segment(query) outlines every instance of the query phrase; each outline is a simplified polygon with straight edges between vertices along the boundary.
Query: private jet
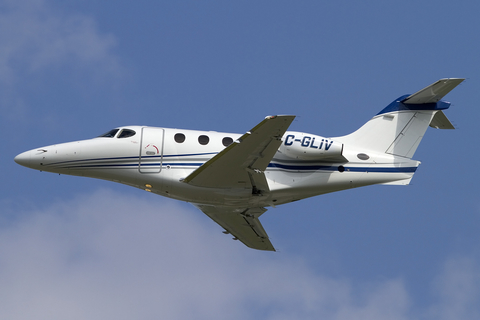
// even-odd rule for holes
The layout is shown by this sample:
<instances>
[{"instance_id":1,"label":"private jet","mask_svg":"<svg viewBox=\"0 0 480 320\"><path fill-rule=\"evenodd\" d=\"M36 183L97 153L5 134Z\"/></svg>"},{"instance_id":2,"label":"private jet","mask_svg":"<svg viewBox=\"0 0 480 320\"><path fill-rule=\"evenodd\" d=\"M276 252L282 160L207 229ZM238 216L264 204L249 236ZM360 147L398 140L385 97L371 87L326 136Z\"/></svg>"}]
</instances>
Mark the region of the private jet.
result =
<instances>
[{"instance_id":1,"label":"private jet","mask_svg":"<svg viewBox=\"0 0 480 320\"><path fill-rule=\"evenodd\" d=\"M22 166L46 172L103 179L128 185L163 196L191 203L220 225L224 231L251 248L270 251L276 251L259 219L268 208L327 193L376 184L395 185L405 185L409 184L420 163L412 158L428 126L440 129L455 129L444 113L451 104L441 99L465 79L449 78L440 80L413 94L404 95L393 101L370 120L353 133L338 137L325 137L303 132L287 131L295 116L289 115L268 116L250 130L243 134L188 130L143 126L129 126L119 127L92 139L51 145L24 152L16 156L14 160Z\"/></svg>"}]
</instances>

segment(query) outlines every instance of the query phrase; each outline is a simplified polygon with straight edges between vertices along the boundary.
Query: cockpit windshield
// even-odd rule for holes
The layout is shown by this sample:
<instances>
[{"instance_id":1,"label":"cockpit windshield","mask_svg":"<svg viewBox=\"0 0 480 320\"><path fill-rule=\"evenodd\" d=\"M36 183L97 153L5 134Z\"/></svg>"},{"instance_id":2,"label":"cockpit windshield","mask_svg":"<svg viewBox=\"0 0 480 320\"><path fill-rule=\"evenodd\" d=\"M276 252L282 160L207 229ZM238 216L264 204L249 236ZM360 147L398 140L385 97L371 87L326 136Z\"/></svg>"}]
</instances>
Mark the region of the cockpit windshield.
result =
<instances>
[{"instance_id":1,"label":"cockpit windshield","mask_svg":"<svg viewBox=\"0 0 480 320\"><path fill-rule=\"evenodd\" d=\"M107 137L111 138L115 137L116 133L120 130L118 129L113 129L108 132L99 136L100 137Z\"/></svg>"}]
</instances>

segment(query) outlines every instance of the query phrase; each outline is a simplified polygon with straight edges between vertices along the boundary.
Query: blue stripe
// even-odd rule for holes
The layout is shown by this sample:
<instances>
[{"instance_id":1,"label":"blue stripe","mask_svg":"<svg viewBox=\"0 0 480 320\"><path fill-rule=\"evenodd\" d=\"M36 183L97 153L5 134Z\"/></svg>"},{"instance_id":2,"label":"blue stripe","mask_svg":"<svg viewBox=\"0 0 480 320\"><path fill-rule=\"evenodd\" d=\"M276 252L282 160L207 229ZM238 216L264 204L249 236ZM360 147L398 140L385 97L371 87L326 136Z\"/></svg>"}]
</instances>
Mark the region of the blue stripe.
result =
<instances>
[{"instance_id":1,"label":"blue stripe","mask_svg":"<svg viewBox=\"0 0 480 320\"><path fill-rule=\"evenodd\" d=\"M137 160L138 162L139 156L131 156L129 157L122 157L100 158L85 159L77 160L73 160L51 163L47 165L55 165L71 163L79 162L96 161L118 160ZM206 153L190 154L168 155L142 156L142 159L150 159L159 158L180 157L193 156L197 156L216 155L217 153L218 152L214 152L210 153Z\"/></svg>"},{"instance_id":2,"label":"blue stripe","mask_svg":"<svg viewBox=\"0 0 480 320\"><path fill-rule=\"evenodd\" d=\"M173 155L163 155L164 159L166 157L177 157L194 156L198 156L211 155L215 155L219 153L217 152L209 152L211 153L206 153L190 154Z\"/></svg>"},{"instance_id":3,"label":"blue stripe","mask_svg":"<svg viewBox=\"0 0 480 320\"><path fill-rule=\"evenodd\" d=\"M414 173L417 169L417 167L407 167L379 168L375 168L349 167L345 167L345 171L356 172L380 172L401 173Z\"/></svg>"},{"instance_id":4,"label":"blue stripe","mask_svg":"<svg viewBox=\"0 0 480 320\"><path fill-rule=\"evenodd\" d=\"M398 173L414 173L418 167L382 167L384 168L376 167L344 167L345 172L353 172ZM275 168L287 170L300 171L316 171L320 170L325 171L331 171L333 172L338 171L339 166L309 166L287 165L269 163L268 168ZM131 167L138 167L139 163L134 163L130 164L108 164L72 166L68 168L100 168ZM175 167L198 167L204 164L202 163L163 163L162 167L168 166ZM160 166L160 163L148 163L140 165L143 167L150 166Z\"/></svg>"},{"instance_id":5,"label":"blue stripe","mask_svg":"<svg viewBox=\"0 0 480 320\"><path fill-rule=\"evenodd\" d=\"M118 157L116 158L108 158L88 159L73 161L68 161L48 164L47 166L50 166L69 163L72 165L63 168L103 168L134 167L138 167L139 163L138 162L118 164L107 163L101 164L90 164L76 165L71 162L99 161L114 160L138 159L138 157ZM369 172L412 173L416 171L417 167L352 167L344 166L345 172ZM320 170L325 171L338 171L339 166L317 165L287 165L273 162L268 165L269 168L275 168L287 170L302 171L316 171ZM148 162L150 163L142 163L141 166L154 166L189 167L199 167L205 163L197 162L193 163L183 162L154 163ZM150 156L149 159L158 158L161 156ZM206 154L190 154L193 155L208 155ZM173 155L168 156L173 158Z\"/></svg>"},{"instance_id":6,"label":"blue stripe","mask_svg":"<svg viewBox=\"0 0 480 320\"><path fill-rule=\"evenodd\" d=\"M114 160L120 160L133 159L137 160L138 159L138 155L137 157L123 157L105 158L98 158L90 159L72 160L59 162L47 164L50 165L56 165L70 163L78 162L95 161Z\"/></svg>"},{"instance_id":7,"label":"blue stripe","mask_svg":"<svg viewBox=\"0 0 480 320\"><path fill-rule=\"evenodd\" d=\"M103 168L112 167L110 168L119 167L138 167L139 163L137 161L136 163L124 164L102 164L80 165L73 165L66 167L62 167L65 168ZM202 165L204 163L149 163L142 163L141 165L142 167L151 166L161 166L159 165L165 166L169 165L170 166L191 166L198 167Z\"/></svg>"},{"instance_id":8,"label":"blue stripe","mask_svg":"<svg viewBox=\"0 0 480 320\"><path fill-rule=\"evenodd\" d=\"M376 167L345 167L344 165L345 172L389 172L398 173L402 172L405 173L415 172L418 167L382 167L384 168ZM315 171L319 170L330 171L338 171L339 166L326 166L314 165L308 166L290 165L286 165L275 163L270 163L267 167L284 169L288 170L305 171Z\"/></svg>"},{"instance_id":9,"label":"blue stripe","mask_svg":"<svg viewBox=\"0 0 480 320\"><path fill-rule=\"evenodd\" d=\"M202 163L163 163L164 166L168 165L173 166L200 166L204 164Z\"/></svg>"},{"instance_id":10,"label":"blue stripe","mask_svg":"<svg viewBox=\"0 0 480 320\"><path fill-rule=\"evenodd\" d=\"M285 165L277 163L269 163L268 167L284 169L291 170L305 170L312 171L319 170L336 171L338 170L338 166L328 166L312 165L308 166L292 165Z\"/></svg>"},{"instance_id":11,"label":"blue stripe","mask_svg":"<svg viewBox=\"0 0 480 320\"><path fill-rule=\"evenodd\" d=\"M74 165L63 167L61 168L97 168L116 167L137 167L139 166L138 161L137 163L127 164L101 164L81 165ZM146 166L147 165L142 164L142 166ZM155 164L147 164L150 165L155 165ZM157 164L156 165L160 165L161 164Z\"/></svg>"}]
</instances>

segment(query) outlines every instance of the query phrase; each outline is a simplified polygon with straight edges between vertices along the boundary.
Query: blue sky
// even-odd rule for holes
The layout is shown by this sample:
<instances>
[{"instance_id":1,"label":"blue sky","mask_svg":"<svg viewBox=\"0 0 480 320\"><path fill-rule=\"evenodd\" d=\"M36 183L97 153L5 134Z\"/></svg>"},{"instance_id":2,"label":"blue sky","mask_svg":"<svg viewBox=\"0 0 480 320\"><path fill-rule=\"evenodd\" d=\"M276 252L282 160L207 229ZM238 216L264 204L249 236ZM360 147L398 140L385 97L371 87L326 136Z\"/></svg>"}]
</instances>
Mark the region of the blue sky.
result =
<instances>
[{"instance_id":1,"label":"blue sky","mask_svg":"<svg viewBox=\"0 0 480 320\"><path fill-rule=\"evenodd\" d=\"M5 319L192 319L301 319L471 319L480 317L480 207L476 145L480 112L476 105L480 74L480 4L475 1L363 1L322 2L256 1L227 2L223 1L25 1L0 1L0 131L4 147L0 159L3 170L0 188L0 318ZM409 186L374 186L325 195L271 209L260 218L279 253L253 251L219 232L223 230L191 205L163 198L111 182L36 172L13 163L15 154L41 146L93 137L121 125L144 125L244 133L270 114L297 114L291 129L330 137L351 133L401 94L413 93L443 77L462 77L468 79L445 98L453 104L446 113L459 130L428 130L414 157L422 163Z\"/></svg>"}]
</instances>

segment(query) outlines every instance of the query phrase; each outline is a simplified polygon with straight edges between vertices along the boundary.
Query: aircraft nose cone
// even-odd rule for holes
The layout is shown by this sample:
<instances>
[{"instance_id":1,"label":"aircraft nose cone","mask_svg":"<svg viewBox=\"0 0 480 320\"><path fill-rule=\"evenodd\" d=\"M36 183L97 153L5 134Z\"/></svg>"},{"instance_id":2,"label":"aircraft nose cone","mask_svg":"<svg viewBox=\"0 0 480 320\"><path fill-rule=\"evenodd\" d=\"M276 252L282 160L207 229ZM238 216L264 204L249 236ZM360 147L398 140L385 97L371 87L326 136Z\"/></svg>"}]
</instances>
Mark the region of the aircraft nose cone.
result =
<instances>
[{"instance_id":1,"label":"aircraft nose cone","mask_svg":"<svg viewBox=\"0 0 480 320\"><path fill-rule=\"evenodd\" d=\"M17 155L14 159L14 160L16 163L26 167L31 167L31 151L27 151Z\"/></svg>"},{"instance_id":2,"label":"aircraft nose cone","mask_svg":"<svg viewBox=\"0 0 480 320\"><path fill-rule=\"evenodd\" d=\"M48 150L43 149L33 149L35 150L30 150L22 153L16 156L14 159L15 162L21 165L32 169L36 169L41 170L43 165L42 163L44 158L40 156Z\"/></svg>"}]
</instances>

